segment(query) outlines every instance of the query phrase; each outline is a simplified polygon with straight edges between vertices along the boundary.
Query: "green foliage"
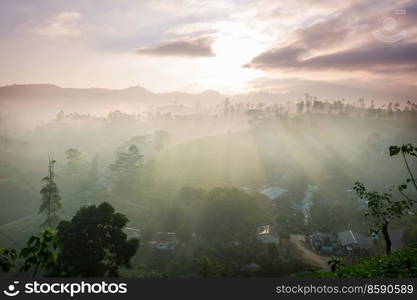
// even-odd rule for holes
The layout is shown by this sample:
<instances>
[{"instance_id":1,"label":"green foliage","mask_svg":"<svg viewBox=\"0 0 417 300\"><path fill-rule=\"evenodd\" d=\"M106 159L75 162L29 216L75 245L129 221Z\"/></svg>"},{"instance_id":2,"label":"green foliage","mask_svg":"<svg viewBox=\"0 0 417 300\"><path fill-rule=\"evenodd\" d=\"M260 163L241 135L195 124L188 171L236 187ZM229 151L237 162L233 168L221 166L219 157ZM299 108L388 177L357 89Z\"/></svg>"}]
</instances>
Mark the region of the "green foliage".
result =
<instances>
[{"instance_id":1,"label":"green foliage","mask_svg":"<svg viewBox=\"0 0 417 300\"><path fill-rule=\"evenodd\" d=\"M70 148L65 151L65 153L67 161L67 176L72 177L79 173L80 167L80 163L82 154L80 150L74 148Z\"/></svg>"},{"instance_id":2,"label":"green foliage","mask_svg":"<svg viewBox=\"0 0 417 300\"><path fill-rule=\"evenodd\" d=\"M65 153L67 156L67 160L72 161L78 161L81 157L82 153L77 149L73 148L69 148L69 149L65 151Z\"/></svg>"},{"instance_id":3,"label":"green foliage","mask_svg":"<svg viewBox=\"0 0 417 300\"><path fill-rule=\"evenodd\" d=\"M39 235L30 237L27 243L27 246L20 251L19 257L24 259L24 263L20 270L27 272L32 268L34 269L33 274L33 278L41 270L50 271L55 267L57 260L58 255L57 252L59 242L55 232L52 229L48 228L39 233Z\"/></svg>"},{"instance_id":4,"label":"green foliage","mask_svg":"<svg viewBox=\"0 0 417 300\"><path fill-rule=\"evenodd\" d=\"M115 162L110 165L109 168L111 173L112 187L113 194L118 198L122 196L124 200L125 199L131 197L133 188L138 177L138 173L144 156L139 154L139 149L133 144L129 147L128 152L124 152L118 153Z\"/></svg>"},{"instance_id":5,"label":"green foliage","mask_svg":"<svg viewBox=\"0 0 417 300\"><path fill-rule=\"evenodd\" d=\"M338 268L335 272L325 272L317 273L314 277L339 278L413 278L417 277L417 244L407 249L396 251L387 256L379 256L367 259L363 259L356 264L345 267Z\"/></svg>"},{"instance_id":6,"label":"green foliage","mask_svg":"<svg viewBox=\"0 0 417 300\"><path fill-rule=\"evenodd\" d=\"M270 243L263 243L256 241L250 241L237 244L228 242L210 242L204 245L202 244L195 254L196 259L194 261L197 265L197 273L203 277L230 277L234 278L243 277L258 277L262 278L271 277L280 277L285 276L305 270L308 266L300 258L300 254L296 248L291 245L278 245Z\"/></svg>"},{"instance_id":7,"label":"green foliage","mask_svg":"<svg viewBox=\"0 0 417 300\"><path fill-rule=\"evenodd\" d=\"M195 263L199 266L199 274L204 277L212 278L216 278L229 277L231 272L230 268L225 265L215 261L206 256L202 256L195 259Z\"/></svg>"},{"instance_id":8,"label":"green foliage","mask_svg":"<svg viewBox=\"0 0 417 300\"><path fill-rule=\"evenodd\" d=\"M140 163L142 162L143 156L139 154L139 150L133 143L125 154L125 152L118 153L117 157L115 162L111 164L109 168L112 174L112 178L116 183L125 182L132 183L136 175L139 168Z\"/></svg>"},{"instance_id":9,"label":"green foliage","mask_svg":"<svg viewBox=\"0 0 417 300\"><path fill-rule=\"evenodd\" d=\"M356 182L354 188L356 192L362 199L366 199L368 202L368 208L365 215L371 217L374 225L377 229L371 227L371 231L376 232L381 230L384 235L386 246L386 253L389 254L391 250L391 243L388 228L389 225L392 220L401 219L412 207L415 201L414 201L404 193L408 186L408 185L404 183L397 186L396 188L400 194L403 196L403 200L393 200L391 193L396 187L392 187L389 192L379 193L375 191L369 192L366 188L364 184L360 182ZM411 144L406 144L401 146L390 146L389 151L391 156L395 156L401 153L403 157L407 170L410 176L407 180L407 183L412 182L417 191L416 181L407 161L406 154L417 158L417 148L412 146Z\"/></svg>"},{"instance_id":10,"label":"green foliage","mask_svg":"<svg viewBox=\"0 0 417 300\"><path fill-rule=\"evenodd\" d=\"M135 274L136 276L136 278L145 279L162 279L167 278L167 275L157 270L137 270L139 271Z\"/></svg>"},{"instance_id":11,"label":"green foliage","mask_svg":"<svg viewBox=\"0 0 417 300\"><path fill-rule=\"evenodd\" d=\"M0 268L3 272L7 272L6 273L14 270L15 266L14 262L17 257L17 253L15 249L8 249L0 248Z\"/></svg>"},{"instance_id":12,"label":"green foliage","mask_svg":"<svg viewBox=\"0 0 417 300\"><path fill-rule=\"evenodd\" d=\"M345 266L342 259L338 257L334 256L332 256L328 263L330 266L331 270L333 273L337 271L339 269Z\"/></svg>"},{"instance_id":13,"label":"green foliage","mask_svg":"<svg viewBox=\"0 0 417 300\"><path fill-rule=\"evenodd\" d=\"M405 154L411 155L412 156L417 157L417 147L415 147L411 144L410 143L408 144L404 144L401 146L393 145L389 147L390 156L394 156L400 154L400 153Z\"/></svg>"},{"instance_id":14,"label":"green foliage","mask_svg":"<svg viewBox=\"0 0 417 300\"><path fill-rule=\"evenodd\" d=\"M295 208L293 204L293 199L285 195L280 197L279 201L276 202L276 223L279 224L280 233L280 237L288 237L290 233L303 233L305 229L305 223L304 225L305 218L303 212L300 210Z\"/></svg>"},{"instance_id":15,"label":"green foliage","mask_svg":"<svg viewBox=\"0 0 417 300\"><path fill-rule=\"evenodd\" d=\"M336 231L343 230L348 222L346 219L346 210L343 210L341 206L337 204L324 203L320 203L315 201L310 209L309 224L308 228L311 230L316 230L324 232L332 232Z\"/></svg>"},{"instance_id":16,"label":"green foliage","mask_svg":"<svg viewBox=\"0 0 417 300\"><path fill-rule=\"evenodd\" d=\"M412 206L412 202L407 199L394 201L391 194L386 192L381 194L375 191L371 192L368 192L365 186L361 182L356 182L354 188L356 192L362 199L366 199L368 203L368 207L364 215L371 218L373 226L370 230L374 232L382 231L385 239L386 247L386 253L389 254L391 250L391 242L388 229L389 224L395 219L401 219Z\"/></svg>"},{"instance_id":17,"label":"green foliage","mask_svg":"<svg viewBox=\"0 0 417 300\"><path fill-rule=\"evenodd\" d=\"M39 211L40 214L46 214L46 219L42 225L43 226L53 227L58 223L59 219L58 215L62 207L61 198L59 194L59 190L55 181L55 177L54 166L57 161L49 159L48 175L42 179L45 183L44 187L41 189L40 193L42 196L41 201L41 205Z\"/></svg>"},{"instance_id":18,"label":"green foliage","mask_svg":"<svg viewBox=\"0 0 417 300\"><path fill-rule=\"evenodd\" d=\"M408 187L408 183L412 183L415 189L417 190L417 185L415 177L410 168L406 155L417 158L417 147L415 147L411 144L404 144L401 146L396 146L394 145L389 147L390 156L395 156L401 154L405 163L405 165L410 176L411 177L406 180L407 184L404 183L398 186L399 191L402 192Z\"/></svg>"},{"instance_id":19,"label":"green foliage","mask_svg":"<svg viewBox=\"0 0 417 300\"><path fill-rule=\"evenodd\" d=\"M367 211L365 215L374 218L375 224L378 226L382 226L384 223L396 218L400 218L412 207L412 202L406 199L396 201L392 199L391 193L383 192L385 193L379 193L375 191L369 192L363 184L359 182L356 182L354 188L357 194L362 198L368 200L368 207Z\"/></svg>"},{"instance_id":20,"label":"green foliage","mask_svg":"<svg viewBox=\"0 0 417 300\"><path fill-rule=\"evenodd\" d=\"M73 175L79 168L79 164L82 154L79 150L74 148L71 148L65 151L68 167L68 171L70 175Z\"/></svg>"},{"instance_id":21,"label":"green foliage","mask_svg":"<svg viewBox=\"0 0 417 300\"><path fill-rule=\"evenodd\" d=\"M57 227L60 244L60 253L57 266L51 274L55 276L74 277L118 277L118 269L122 266L130 267L130 260L137 250L139 246L139 239L127 239L126 234L122 230L129 221L125 215L115 212L114 208L107 202L104 202L98 206L93 205L82 207L72 219L71 221L61 221Z\"/></svg>"}]
</instances>

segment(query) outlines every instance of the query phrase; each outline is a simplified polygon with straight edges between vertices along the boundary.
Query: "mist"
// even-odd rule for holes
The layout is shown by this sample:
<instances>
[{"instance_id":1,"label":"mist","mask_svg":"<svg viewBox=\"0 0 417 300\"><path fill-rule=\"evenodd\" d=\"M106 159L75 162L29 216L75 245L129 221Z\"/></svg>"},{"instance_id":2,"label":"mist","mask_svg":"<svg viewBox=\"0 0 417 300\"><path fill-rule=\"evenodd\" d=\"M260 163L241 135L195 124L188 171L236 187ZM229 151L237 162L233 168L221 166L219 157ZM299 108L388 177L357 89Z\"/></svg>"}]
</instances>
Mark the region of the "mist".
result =
<instances>
[{"instance_id":1,"label":"mist","mask_svg":"<svg viewBox=\"0 0 417 300\"><path fill-rule=\"evenodd\" d=\"M417 142L416 105L401 106L392 104L380 108L362 99L352 103L323 101L307 94L305 100L289 102L251 102L233 101L228 98L204 107L195 102L143 106L135 112L134 105L128 112L121 109L105 112L106 105L98 106L95 100L79 110L68 112L72 104L61 107L61 100L54 105L41 106L30 112L30 119L44 119L42 123L31 125L23 120L24 125L5 119L1 122L1 167L0 182L2 211L0 232L3 246L21 247L28 237L36 232L42 219L39 209L39 193L50 159L55 160L56 182L59 188L63 207L60 219L70 219L80 207L108 202L129 219L129 227L140 232L142 244L134 259L138 267L127 275L157 272L175 276L196 272L192 262L201 250L195 244L200 237L210 240L205 232L211 221L206 216L214 191L232 191L253 197L260 215L253 220L252 233L235 233L245 235L244 240L256 236L256 228L266 223L281 241L278 247L286 250L285 237L305 232L356 230L367 235L367 220L362 216L363 204L352 188L356 181L366 182L371 190L387 190L392 184L404 181L408 177L400 158L389 158L389 146ZM122 153L129 153L134 144L141 158L129 181L125 178L122 183L115 181L112 168ZM177 236L177 243L169 256L155 264L149 262L164 254L152 253L147 245L156 239L160 232L174 232ZM325 215L342 209L344 216L330 223L314 216L325 206L330 210L319 212ZM291 256L286 256L296 267L280 271L280 276L304 269L303 261ZM170 266L178 259L176 255L187 255L185 267ZM406 224L396 224L397 228L407 228ZM119 99L120 103L133 100ZM292 218L300 215L298 221ZM241 239L235 236L232 241Z\"/></svg>"}]
</instances>

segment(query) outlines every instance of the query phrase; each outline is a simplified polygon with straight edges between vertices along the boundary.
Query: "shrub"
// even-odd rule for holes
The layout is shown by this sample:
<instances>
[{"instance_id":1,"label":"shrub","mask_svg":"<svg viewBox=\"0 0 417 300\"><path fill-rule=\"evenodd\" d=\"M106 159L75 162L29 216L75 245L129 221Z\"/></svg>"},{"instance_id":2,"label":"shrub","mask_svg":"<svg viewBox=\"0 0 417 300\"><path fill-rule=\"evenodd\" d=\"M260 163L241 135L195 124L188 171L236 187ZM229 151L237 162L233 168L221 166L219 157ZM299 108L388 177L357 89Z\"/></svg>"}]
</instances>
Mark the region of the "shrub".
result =
<instances>
[{"instance_id":1,"label":"shrub","mask_svg":"<svg viewBox=\"0 0 417 300\"><path fill-rule=\"evenodd\" d=\"M331 272L320 272L315 274L315 277L334 278L404 278L417 277L417 244L405 250L398 250L387 256L378 256L371 258L361 260L356 264L338 269L333 273Z\"/></svg>"}]
</instances>

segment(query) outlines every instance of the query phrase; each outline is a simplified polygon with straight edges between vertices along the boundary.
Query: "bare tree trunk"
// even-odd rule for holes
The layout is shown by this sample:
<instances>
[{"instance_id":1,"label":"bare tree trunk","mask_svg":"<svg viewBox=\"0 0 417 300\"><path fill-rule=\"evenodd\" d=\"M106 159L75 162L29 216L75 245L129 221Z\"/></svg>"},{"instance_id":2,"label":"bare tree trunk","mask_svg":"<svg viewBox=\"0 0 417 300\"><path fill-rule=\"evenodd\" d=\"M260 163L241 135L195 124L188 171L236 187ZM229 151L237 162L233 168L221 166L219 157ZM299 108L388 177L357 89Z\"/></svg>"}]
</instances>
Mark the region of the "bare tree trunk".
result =
<instances>
[{"instance_id":1,"label":"bare tree trunk","mask_svg":"<svg viewBox=\"0 0 417 300\"><path fill-rule=\"evenodd\" d=\"M388 256L391 252L391 245L392 245L390 237L388 230L388 222L385 222L382 227L382 232L384 236L386 247L386 253Z\"/></svg>"}]
</instances>

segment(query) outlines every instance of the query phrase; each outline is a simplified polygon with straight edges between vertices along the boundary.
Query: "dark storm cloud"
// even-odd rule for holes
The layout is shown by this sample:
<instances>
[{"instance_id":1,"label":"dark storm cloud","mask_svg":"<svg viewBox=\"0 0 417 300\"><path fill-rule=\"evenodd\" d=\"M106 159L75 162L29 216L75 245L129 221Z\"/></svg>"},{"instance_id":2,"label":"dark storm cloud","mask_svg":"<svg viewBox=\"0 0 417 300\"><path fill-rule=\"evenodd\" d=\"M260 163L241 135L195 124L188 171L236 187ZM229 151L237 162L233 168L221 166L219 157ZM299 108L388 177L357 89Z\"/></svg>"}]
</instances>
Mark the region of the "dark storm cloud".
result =
<instances>
[{"instance_id":1,"label":"dark storm cloud","mask_svg":"<svg viewBox=\"0 0 417 300\"><path fill-rule=\"evenodd\" d=\"M215 56L212 50L212 46L214 39L210 37L201 37L203 38L177 40L157 46L138 49L136 51L137 54L145 55L164 56L169 56L192 57L208 57Z\"/></svg>"}]
</instances>

